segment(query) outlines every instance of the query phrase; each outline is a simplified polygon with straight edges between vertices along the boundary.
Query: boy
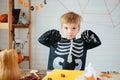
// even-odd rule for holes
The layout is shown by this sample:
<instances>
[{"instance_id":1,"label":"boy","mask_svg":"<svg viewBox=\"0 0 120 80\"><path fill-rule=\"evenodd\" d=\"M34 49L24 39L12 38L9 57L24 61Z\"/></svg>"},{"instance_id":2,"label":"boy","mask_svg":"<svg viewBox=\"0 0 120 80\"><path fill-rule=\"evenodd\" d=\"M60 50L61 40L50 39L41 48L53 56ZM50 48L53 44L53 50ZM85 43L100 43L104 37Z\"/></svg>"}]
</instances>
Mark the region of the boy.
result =
<instances>
[{"instance_id":1,"label":"boy","mask_svg":"<svg viewBox=\"0 0 120 80\"><path fill-rule=\"evenodd\" d=\"M73 12L70 12L66 13L62 15L60 20L61 22L61 29L64 35L64 38L62 38L60 32L54 29L53 29L46 32L41 36L39 37L38 41L42 44L50 48L49 59L48 66L48 70L59 69L77 70L84 70L85 65L86 57L87 50L98 46L102 43L101 42L95 33L94 34L91 30L87 30L85 31L81 34L81 38L76 39L76 37L77 33L81 30L80 29L81 16Z\"/></svg>"}]
</instances>

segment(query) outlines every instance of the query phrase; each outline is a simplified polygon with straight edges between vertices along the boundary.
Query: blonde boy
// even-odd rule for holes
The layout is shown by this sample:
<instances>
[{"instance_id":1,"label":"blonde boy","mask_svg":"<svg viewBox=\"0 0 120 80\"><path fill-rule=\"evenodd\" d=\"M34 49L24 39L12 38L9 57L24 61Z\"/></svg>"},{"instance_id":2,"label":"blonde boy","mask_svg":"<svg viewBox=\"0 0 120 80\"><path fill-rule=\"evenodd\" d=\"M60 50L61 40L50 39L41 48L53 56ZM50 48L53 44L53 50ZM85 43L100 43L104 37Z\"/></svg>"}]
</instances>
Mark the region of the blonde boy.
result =
<instances>
[{"instance_id":1,"label":"blonde boy","mask_svg":"<svg viewBox=\"0 0 120 80\"><path fill-rule=\"evenodd\" d=\"M41 36L39 37L38 41L42 44L50 48L49 58L48 63L48 70L59 69L77 70L84 70L86 60L87 50L98 46L102 43L101 42L95 33L90 30L87 30L82 33L80 38L76 39L76 35L79 33L80 29L81 17L80 15L73 12L70 12L66 13L62 15L60 20L61 22L61 29L64 35L64 37L61 37L61 35L59 31L55 29L50 30L46 32Z\"/></svg>"}]
</instances>

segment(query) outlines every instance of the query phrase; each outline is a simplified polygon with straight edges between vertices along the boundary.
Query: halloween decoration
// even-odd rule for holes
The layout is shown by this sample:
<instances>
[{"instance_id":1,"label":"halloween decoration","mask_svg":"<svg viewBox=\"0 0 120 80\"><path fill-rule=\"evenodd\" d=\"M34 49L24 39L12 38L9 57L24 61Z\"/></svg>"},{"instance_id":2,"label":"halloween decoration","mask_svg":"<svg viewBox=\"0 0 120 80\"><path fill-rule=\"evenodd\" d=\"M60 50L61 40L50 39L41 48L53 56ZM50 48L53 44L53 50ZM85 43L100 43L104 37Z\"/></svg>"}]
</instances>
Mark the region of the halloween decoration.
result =
<instances>
[{"instance_id":1,"label":"halloween decoration","mask_svg":"<svg viewBox=\"0 0 120 80\"><path fill-rule=\"evenodd\" d=\"M13 9L12 12L13 17L14 15L14 19L13 23L16 24L18 23L20 13L21 9Z\"/></svg>"},{"instance_id":2,"label":"halloween decoration","mask_svg":"<svg viewBox=\"0 0 120 80\"><path fill-rule=\"evenodd\" d=\"M32 12L34 10L34 6L31 6L30 10L31 9Z\"/></svg>"},{"instance_id":3,"label":"halloween decoration","mask_svg":"<svg viewBox=\"0 0 120 80\"><path fill-rule=\"evenodd\" d=\"M18 63L21 63L23 59L23 55L22 57L23 51L23 42L22 44L20 40L16 40L13 45L14 45L14 49L17 51L18 55Z\"/></svg>"},{"instance_id":4,"label":"halloween decoration","mask_svg":"<svg viewBox=\"0 0 120 80\"><path fill-rule=\"evenodd\" d=\"M24 12L20 15L19 22L17 23L22 24L27 24L28 20L27 22L27 18Z\"/></svg>"},{"instance_id":5,"label":"halloween decoration","mask_svg":"<svg viewBox=\"0 0 120 80\"><path fill-rule=\"evenodd\" d=\"M8 15L7 14L3 14L1 15L0 16L0 22L7 22L8 21L7 17L8 19Z\"/></svg>"},{"instance_id":6,"label":"halloween decoration","mask_svg":"<svg viewBox=\"0 0 120 80\"><path fill-rule=\"evenodd\" d=\"M31 11L36 10L36 11L41 10L39 9L45 7L43 6L47 4L47 2L48 1L44 0L44 2L40 2L40 3L34 6L30 6L31 10ZM18 3L24 7L25 8L29 8L28 2L26 2L23 0L18 0Z\"/></svg>"},{"instance_id":7,"label":"halloween decoration","mask_svg":"<svg viewBox=\"0 0 120 80\"><path fill-rule=\"evenodd\" d=\"M18 63L21 63L23 58L22 55L23 54L18 53Z\"/></svg>"},{"instance_id":8,"label":"halloween decoration","mask_svg":"<svg viewBox=\"0 0 120 80\"><path fill-rule=\"evenodd\" d=\"M1 14L0 17L0 22L8 22L8 14ZM15 20L13 16L12 15L12 20L14 23L14 19Z\"/></svg>"}]
</instances>

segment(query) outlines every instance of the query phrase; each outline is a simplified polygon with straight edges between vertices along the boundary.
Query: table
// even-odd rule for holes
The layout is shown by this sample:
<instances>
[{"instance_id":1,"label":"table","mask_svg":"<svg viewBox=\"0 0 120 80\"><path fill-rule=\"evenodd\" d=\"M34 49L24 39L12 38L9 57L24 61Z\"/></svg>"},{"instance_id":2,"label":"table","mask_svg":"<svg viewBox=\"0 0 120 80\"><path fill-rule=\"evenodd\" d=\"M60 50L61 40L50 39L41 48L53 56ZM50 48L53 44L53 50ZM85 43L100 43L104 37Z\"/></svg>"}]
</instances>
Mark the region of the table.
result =
<instances>
[{"instance_id":1,"label":"table","mask_svg":"<svg viewBox=\"0 0 120 80\"><path fill-rule=\"evenodd\" d=\"M41 80L46 76L47 72L47 70L36 70L39 71L35 73L40 77L40 80ZM22 69L22 75L21 76L25 75L30 73L31 70L29 69Z\"/></svg>"},{"instance_id":2,"label":"table","mask_svg":"<svg viewBox=\"0 0 120 80\"><path fill-rule=\"evenodd\" d=\"M112 71L110 72L108 73L108 72L104 74L108 74L111 75L113 78L110 80L120 80L120 72L116 72ZM41 80L48 74L46 73L51 71L46 70L36 70L38 71L37 74L40 78L40 80ZM22 75L26 75L26 74L30 73L31 70L29 69L26 69L22 70Z\"/></svg>"},{"instance_id":3,"label":"table","mask_svg":"<svg viewBox=\"0 0 120 80\"><path fill-rule=\"evenodd\" d=\"M105 72L101 72L112 76L112 79L110 80L120 80L120 72L114 71L109 71Z\"/></svg>"}]
</instances>

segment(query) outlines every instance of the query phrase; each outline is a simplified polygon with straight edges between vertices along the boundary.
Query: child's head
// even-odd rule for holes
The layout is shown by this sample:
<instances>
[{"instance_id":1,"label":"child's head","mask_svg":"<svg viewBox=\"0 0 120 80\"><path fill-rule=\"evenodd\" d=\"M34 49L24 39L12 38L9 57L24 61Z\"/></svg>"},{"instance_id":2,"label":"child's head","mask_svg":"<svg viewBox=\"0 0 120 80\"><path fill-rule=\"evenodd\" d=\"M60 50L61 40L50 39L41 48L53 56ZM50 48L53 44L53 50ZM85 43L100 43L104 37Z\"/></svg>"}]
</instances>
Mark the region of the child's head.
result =
<instances>
[{"instance_id":1,"label":"child's head","mask_svg":"<svg viewBox=\"0 0 120 80\"><path fill-rule=\"evenodd\" d=\"M16 50L12 49L6 49L0 52L0 80L18 80L20 77L20 70L18 64L18 55Z\"/></svg>"},{"instance_id":2,"label":"child's head","mask_svg":"<svg viewBox=\"0 0 120 80\"><path fill-rule=\"evenodd\" d=\"M14 65L15 67L17 63L18 65L18 55L16 51L12 49L6 49L0 52L2 65L4 68L4 66L9 68Z\"/></svg>"},{"instance_id":3,"label":"child's head","mask_svg":"<svg viewBox=\"0 0 120 80\"><path fill-rule=\"evenodd\" d=\"M73 12L69 12L67 13L66 13L62 15L60 20L61 22L61 28L64 34L65 38L70 39L71 39L75 38L80 29L81 17L80 15Z\"/></svg>"}]
</instances>

